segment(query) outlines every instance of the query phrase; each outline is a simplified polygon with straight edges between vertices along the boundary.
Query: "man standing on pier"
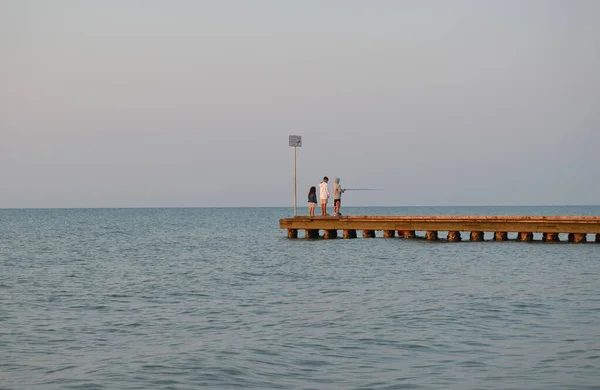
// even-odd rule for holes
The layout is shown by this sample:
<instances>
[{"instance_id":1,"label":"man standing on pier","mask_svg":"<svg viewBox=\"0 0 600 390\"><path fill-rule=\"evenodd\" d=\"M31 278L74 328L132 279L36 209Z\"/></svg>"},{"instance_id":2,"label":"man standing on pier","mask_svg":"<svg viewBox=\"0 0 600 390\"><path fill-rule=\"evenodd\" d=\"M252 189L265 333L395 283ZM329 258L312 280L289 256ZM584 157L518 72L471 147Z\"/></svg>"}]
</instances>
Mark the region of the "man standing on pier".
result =
<instances>
[{"instance_id":1,"label":"man standing on pier","mask_svg":"<svg viewBox=\"0 0 600 390\"><path fill-rule=\"evenodd\" d=\"M334 178L333 193L334 191L334 216L340 216L341 214L340 210L341 208L341 198L343 192L344 194L345 190L346 189L342 189L340 183L339 185L340 179L338 178Z\"/></svg>"},{"instance_id":2,"label":"man standing on pier","mask_svg":"<svg viewBox=\"0 0 600 390\"><path fill-rule=\"evenodd\" d=\"M328 182L328 178L329 177L325 176L319 186L320 190L321 207L322 211L322 216L326 216L327 215L326 210L328 200L330 195L329 196Z\"/></svg>"}]
</instances>

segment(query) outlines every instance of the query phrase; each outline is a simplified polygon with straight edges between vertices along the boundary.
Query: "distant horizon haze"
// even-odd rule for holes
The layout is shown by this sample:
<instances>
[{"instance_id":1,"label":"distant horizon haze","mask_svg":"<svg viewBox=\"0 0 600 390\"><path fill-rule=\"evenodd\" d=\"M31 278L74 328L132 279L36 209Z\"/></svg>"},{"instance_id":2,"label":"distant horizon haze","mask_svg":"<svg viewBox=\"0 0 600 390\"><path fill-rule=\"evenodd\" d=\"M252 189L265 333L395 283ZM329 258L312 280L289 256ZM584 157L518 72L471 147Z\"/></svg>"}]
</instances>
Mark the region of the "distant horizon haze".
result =
<instances>
[{"instance_id":1,"label":"distant horizon haze","mask_svg":"<svg viewBox=\"0 0 600 390\"><path fill-rule=\"evenodd\" d=\"M0 198L0 208L243 207L293 207L293 150L287 145L290 133L303 136L303 145L298 150L298 207L304 210L309 186L318 185L323 176L340 177L343 188L382 188L386 191L344 193L343 206L559 205L592 205L600 203L600 99L599 0L475 1L317 1L287 2L260 0L254 2L166 0L84 2L73 0L7 0L0 2Z\"/></svg>"},{"instance_id":2,"label":"distant horizon haze","mask_svg":"<svg viewBox=\"0 0 600 390\"><path fill-rule=\"evenodd\" d=\"M578 204L571 204L569 205L442 205L444 206L436 205L345 205L343 209L359 209L368 208L372 209L381 208L389 209L391 208L422 209L457 208L477 208L475 209L506 207L517 208L530 208L534 207L557 208L575 208L600 207L600 204L592 204L588 205ZM279 206L264 206L260 205L258 206L140 206L108 207L99 206L89 207L10 207L0 208L0 210L43 210L62 209L66 210L71 209L77 210L94 209L212 209L228 208L235 209L251 208L288 209L293 212L293 205ZM298 215L303 215L307 214L308 207L302 206L298 210ZM328 205L331 209L334 205Z\"/></svg>"}]
</instances>

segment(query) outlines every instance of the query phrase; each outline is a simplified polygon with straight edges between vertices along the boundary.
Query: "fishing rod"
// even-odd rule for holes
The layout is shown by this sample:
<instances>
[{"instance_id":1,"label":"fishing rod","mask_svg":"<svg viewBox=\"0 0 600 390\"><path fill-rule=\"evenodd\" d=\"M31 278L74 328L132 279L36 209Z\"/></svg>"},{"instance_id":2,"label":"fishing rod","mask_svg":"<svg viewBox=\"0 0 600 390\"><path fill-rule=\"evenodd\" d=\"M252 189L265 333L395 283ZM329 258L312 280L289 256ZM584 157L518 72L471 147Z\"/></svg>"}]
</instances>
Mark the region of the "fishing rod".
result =
<instances>
[{"instance_id":1,"label":"fishing rod","mask_svg":"<svg viewBox=\"0 0 600 390\"><path fill-rule=\"evenodd\" d=\"M347 189L343 189L343 191L383 191L383 189L373 188L345 188Z\"/></svg>"}]
</instances>

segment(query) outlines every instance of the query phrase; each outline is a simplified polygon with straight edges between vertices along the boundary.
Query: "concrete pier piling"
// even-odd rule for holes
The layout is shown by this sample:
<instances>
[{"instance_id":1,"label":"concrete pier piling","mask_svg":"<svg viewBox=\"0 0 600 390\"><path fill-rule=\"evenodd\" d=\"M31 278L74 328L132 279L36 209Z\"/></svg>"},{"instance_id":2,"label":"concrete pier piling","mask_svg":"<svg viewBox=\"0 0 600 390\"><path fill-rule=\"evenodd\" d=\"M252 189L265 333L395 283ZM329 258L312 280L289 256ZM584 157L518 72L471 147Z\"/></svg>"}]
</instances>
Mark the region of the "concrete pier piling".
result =
<instances>
[{"instance_id":1,"label":"concrete pier piling","mask_svg":"<svg viewBox=\"0 0 600 390\"><path fill-rule=\"evenodd\" d=\"M344 230L343 231L343 238L346 239L350 239L357 238L357 235L356 230L348 229Z\"/></svg>"},{"instance_id":2,"label":"concrete pier piling","mask_svg":"<svg viewBox=\"0 0 600 390\"><path fill-rule=\"evenodd\" d=\"M343 230L343 238L356 238L358 230L362 231L362 237L367 238L376 237L376 231L383 231L383 237L390 239L397 236L408 239L417 238L415 231L424 231L426 239L430 241L439 240L439 231L448 232L447 241L452 242L461 242L461 232L470 232L469 237L471 241L483 241L485 232L492 233L494 242L508 241L508 233L517 233L517 241L529 242L534 240L534 233L541 234L543 242L557 242L561 233L568 235L568 242L577 243L587 243L587 234L595 234L594 242L600 243L600 216L349 216L326 216L310 217L298 216L291 218L280 219L280 228L287 229L287 236L291 239L298 238L298 230L305 230L305 238L319 238L319 231L324 231L323 238L328 239L334 239L338 237L338 230Z\"/></svg>"},{"instance_id":3,"label":"concrete pier piling","mask_svg":"<svg viewBox=\"0 0 600 390\"><path fill-rule=\"evenodd\" d=\"M333 239L337 238L337 230L333 229L328 229L324 231L324 235L323 238L326 239Z\"/></svg>"},{"instance_id":4,"label":"concrete pier piling","mask_svg":"<svg viewBox=\"0 0 600 390\"><path fill-rule=\"evenodd\" d=\"M461 235L459 231L449 231L447 237L448 241L453 242L459 242L462 240Z\"/></svg>"},{"instance_id":5,"label":"concrete pier piling","mask_svg":"<svg viewBox=\"0 0 600 390\"><path fill-rule=\"evenodd\" d=\"M543 233L542 236L542 241L549 242L555 242L560 241L559 238L558 233Z\"/></svg>"},{"instance_id":6,"label":"concrete pier piling","mask_svg":"<svg viewBox=\"0 0 600 390\"><path fill-rule=\"evenodd\" d=\"M416 236L416 234L414 230L403 230L403 237L407 239L414 239Z\"/></svg>"},{"instance_id":7,"label":"concrete pier piling","mask_svg":"<svg viewBox=\"0 0 600 390\"><path fill-rule=\"evenodd\" d=\"M533 233L531 232L519 232L518 235L517 239L520 241L527 242L533 241Z\"/></svg>"},{"instance_id":8,"label":"concrete pier piling","mask_svg":"<svg viewBox=\"0 0 600 390\"><path fill-rule=\"evenodd\" d=\"M506 232L494 232L494 241L507 241L508 239L508 233Z\"/></svg>"},{"instance_id":9,"label":"concrete pier piling","mask_svg":"<svg viewBox=\"0 0 600 390\"><path fill-rule=\"evenodd\" d=\"M439 239L438 235L438 231L434 230L428 230L427 232L426 230L425 238L429 241L436 241Z\"/></svg>"},{"instance_id":10,"label":"concrete pier piling","mask_svg":"<svg viewBox=\"0 0 600 390\"><path fill-rule=\"evenodd\" d=\"M484 239L484 232L482 231L472 231L470 234L470 240L473 241L483 241Z\"/></svg>"},{"instance_id":11,"label":"concrete pier piling","mask_svg":"<svg viewBox=\"0 0 600 390\"><path fill-rule=\"evenodd\" d=\"M373 230L363 230L362 233L363 238L375 238L376 236L375 231Z\"/></svg>"},{"instance_id":12,"label":"concrete pier piling","mask_svg":"<svg viewBox=\"0 0 600 390\"><path fill-rule=\"evenodd\" d=\"M568 241L570 242L577 243L583 243L587 242L587 234L583 233L569 233L568 237Z\"/></svg>"}]
</instances>

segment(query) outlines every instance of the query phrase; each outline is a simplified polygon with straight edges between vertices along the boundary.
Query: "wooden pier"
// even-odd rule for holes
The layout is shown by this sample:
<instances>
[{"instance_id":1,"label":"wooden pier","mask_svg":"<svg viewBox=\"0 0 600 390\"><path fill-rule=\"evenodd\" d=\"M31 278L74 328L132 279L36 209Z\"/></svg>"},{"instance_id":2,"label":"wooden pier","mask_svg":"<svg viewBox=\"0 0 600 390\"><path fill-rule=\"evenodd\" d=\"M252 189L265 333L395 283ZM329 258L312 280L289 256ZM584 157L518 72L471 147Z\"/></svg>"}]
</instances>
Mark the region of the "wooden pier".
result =
<instances>
[{"instance_id":1,"label":"wooden pier","mask_svg":"<svg viewBox=\"0 0 600 390\"><path fill-rule=\"evenodd\" d=\"M304 230L304 238L316 238L333 239L338 237L338 231L342 231L342 238L357 238L357 231L362 231L362 237L366 238L377 237L376 232L381 230L383 237L424 238L431 241L443 239L438 232L447 232L446 241L457 242L465 240L476 241L484 241L484 232L493 233L493 241L508 241L508 233L516 233L516 241L534 241L534 233L542 233L541 241L552 242L560 241L559 233L567 234L566 240L575 243L587 242L588 235L595 234L593 241L600 243L600 216L338 216L321 216L315 217L299 216L280 220L280 228L287 229L288 238L298 238L298 230ZM424 236L419 236L417 232L424 232Z\"/></svg>"}]
</instances>

